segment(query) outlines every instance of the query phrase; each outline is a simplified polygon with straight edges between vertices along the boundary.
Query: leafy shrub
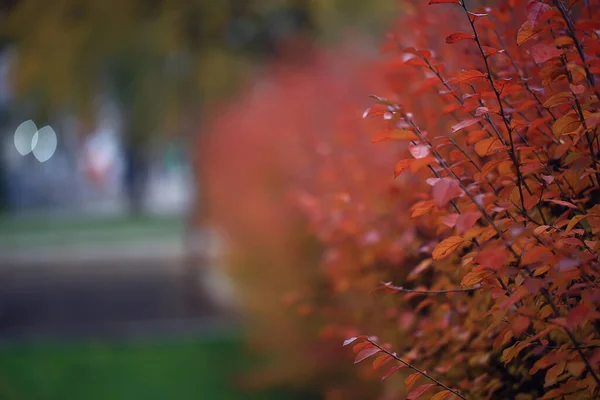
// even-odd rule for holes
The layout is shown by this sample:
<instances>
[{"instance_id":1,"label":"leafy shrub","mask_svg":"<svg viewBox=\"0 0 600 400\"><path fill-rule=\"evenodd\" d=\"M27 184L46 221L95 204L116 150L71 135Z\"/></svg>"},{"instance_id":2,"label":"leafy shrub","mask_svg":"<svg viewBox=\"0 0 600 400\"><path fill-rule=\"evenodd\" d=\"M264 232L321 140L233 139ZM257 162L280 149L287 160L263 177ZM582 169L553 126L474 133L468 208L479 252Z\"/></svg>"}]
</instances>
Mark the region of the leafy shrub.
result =
<instances>
[{"instance_id":1,"label":"leafy shrub","mask_svg":"<svg viewBox=\"0 0 600 400\"><path fill-rule=\"evenodd\" d=\"M508 0L495 9L471 11L462 0L430 0L437 7L448 7L461 15L464 22L460 30L441 35L437 28L432 51L423 46L432 42L416 30L417 48L400 35L391 35L385 48L394 54L393 71L413 70L412 86L393 81L389 89L365 115L388 120L388 139L408 141L409 156L397 162L395 174L417 176L430 186L410 209L416 234L411 246L421 260L405 267L411 271L405 279L386 282L382 288L398 298L397 312L413 309L414 319L398 328L412 340L382 345L376 339L362 336L345 342L354 345L358 361L377 355L373 365L395 360L384 376L406 367L411 373L405 381L411 400L427 393L436 398L595 398L598 394L600 355L600 274L598 260L600 223L598 156L599 88L596 75L600 71L598 33L598 4ZM434 21L440 10L420 11L416 23ZM438 99L421 102L419 110L412 99L433 91ZM453 55L441 49L444 35L447 47L453 47Z\"/></svg>"},{"instance_id":2,"label":"leafy shrub","mask_svg":"<svg viewBox=\"0 0 600 400\"><path fill-rule=\"evenodd\" d=\"M255 320L257 342L281 355L274 369L284 377L321 378L320 384L331 398L395 398L406 390L410 399L428 395L434 398L594 398L598 393L600 354L600 300L598 258L600 223L598 156L599 52L598 4L507 0L494 9L471 10L460 0L431 0L435 6L409 5L382 47L384 62L359 68L357 59L340 53L291 75L269 77L269 85L219 114L220 125L214 129L210 185L213 216L229 234L240 274L245 267L253 280L239 286ZM340 336L356 351L356 363L372 358L374 368L363 361L353 375L342 366L344 353L338 353ZM360 122L352 116L366 87L379 96ZM379 390L373 384L373 369L384 378L406 371L405 386L390 378ZM296 210L303 212L308 226L303 226ZM354 73L338 74L342 65Z\"/></svg>"}]
</instances>

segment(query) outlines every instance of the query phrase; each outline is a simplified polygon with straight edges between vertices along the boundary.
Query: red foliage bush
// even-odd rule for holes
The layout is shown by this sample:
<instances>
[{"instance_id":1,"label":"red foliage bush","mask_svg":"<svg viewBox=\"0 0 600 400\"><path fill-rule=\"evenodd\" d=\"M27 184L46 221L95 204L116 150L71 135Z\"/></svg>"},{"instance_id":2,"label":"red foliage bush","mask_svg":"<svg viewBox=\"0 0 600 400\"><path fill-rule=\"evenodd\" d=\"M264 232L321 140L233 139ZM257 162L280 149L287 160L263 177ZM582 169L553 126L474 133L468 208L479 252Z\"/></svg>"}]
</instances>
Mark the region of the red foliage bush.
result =
<instances>
[{"instance_id":1,"label":"red foliage bush","mask_svg":"<svg viewBox=\"0 0 600 400\"><path fill-rule=\"evenodd\" d=\"M460 0L433 0L408 11L384 43L385 64L339 76L337 68L358 62L350 57L317 63L292 79L277 75L269 80L279 89L252 96L221 113L213 136L210 189L214 216L228 232L243 264L251 253L261 254L247 272L254 275L255 315L263 315L262 343L284 355L279 367L297 375L301 364L306 374L339 369L340 356L329 341L348 337L358 363L370 357L384 379L403 369L407 372L404 389L390 386L391 397L407 389L410 400L427 395L436 398L596 398L600 381L600 274L598 263L600 222L598 157L600 47L598 2L550 2L510 0L493 9L471 10ZM325 378L329 393L349 398L376 389L358 379L343 393L344 380ZM353 118L357 103L345 101L363 93L366 86L379 95L362 123ZM291 205L303 211L316 244L301 246L305 233ZM366 363L356 370L361 378L373 373ZM286 293L291 308L283 310L278 300ZM395 168L388 164L395 154Z\"/></svg>"},{"instance_id":2,"label":"red foliage bush","mask_svg":"<svg viewBox=\"0 0 600 400\"><path fill-rule=\"evenodd\" d=\"M405 279L386 282L382 288L400 298L397 310L414 309L415 319L399 328L413 339L404 343L380 345L375 338L350 339L359 360L378 355L375 362L396 361L386 375L407 367L412 374L405 381L411 399L437 391L433 398L595 398L598 394L600 355L600 274L598 263L600 221L598 156L599 89L595 75L600 72L599 9L597 4L509 0L496 9L472 11L460 0L430 0L437 7L449 7L462 14L463 28L445 35L446 46L461 46L442 58L440 30L434 52L423 47L407 47L402 35L392 35L385 47L395 55L392 71L414 71L414 86L391 82L389 90L366 115L387 119L390 138L408 141L411 156L396 163L395 174L402 175L407 169L431 186L411 208L416 234L412 246L421 259ZM416 109L412 99L432 91L438 99ZM419 12L429 20L437 10Z\"/></svg>"}]
</instances>

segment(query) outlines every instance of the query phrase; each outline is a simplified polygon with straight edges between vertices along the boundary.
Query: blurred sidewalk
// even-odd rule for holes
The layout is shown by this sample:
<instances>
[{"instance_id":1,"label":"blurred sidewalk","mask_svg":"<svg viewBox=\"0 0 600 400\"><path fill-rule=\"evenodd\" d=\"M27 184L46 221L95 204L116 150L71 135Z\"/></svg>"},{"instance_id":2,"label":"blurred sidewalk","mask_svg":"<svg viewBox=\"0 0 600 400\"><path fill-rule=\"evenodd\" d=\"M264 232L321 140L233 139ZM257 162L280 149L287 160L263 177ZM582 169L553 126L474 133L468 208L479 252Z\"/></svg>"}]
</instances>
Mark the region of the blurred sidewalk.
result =
<instances>
[{"instance_id":1,"label":"blurred sidewalk","mask_svg":"<svg viewBox=\"0 0 600 400\"><path fill-rule=\"evenodd\" d=\"M143 218L79 219L75 220L6 218L0 220L0 337L115 337L194 332L209 329L229 323L217 305L225 290L222 280L211 271L200 277L201 282L191 282L186 274L187 260L182 219L166 217Z\"/></svg>"}]
</instances>

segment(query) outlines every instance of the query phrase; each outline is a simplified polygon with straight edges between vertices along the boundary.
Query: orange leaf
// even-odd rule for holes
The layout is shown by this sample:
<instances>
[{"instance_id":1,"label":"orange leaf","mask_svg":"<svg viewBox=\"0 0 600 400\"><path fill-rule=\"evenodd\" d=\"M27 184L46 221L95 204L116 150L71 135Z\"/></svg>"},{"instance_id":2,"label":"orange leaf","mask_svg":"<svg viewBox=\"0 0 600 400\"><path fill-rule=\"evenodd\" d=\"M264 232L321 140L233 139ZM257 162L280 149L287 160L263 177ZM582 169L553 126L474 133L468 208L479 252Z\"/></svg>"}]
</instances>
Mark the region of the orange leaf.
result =
<instances>
[{"instance_id":1,"label":"orange leaf","mask_svg":"<svg viewBox=\"0 0 600 400\"><path fill-rule=\"evenodd\" d=\"M484 78L485 78L485 75L481 72L477 70L468 70L464 72L463 72L456 77L450 80L455 83L466 83L471 81L475 79Z\"/></svg>"},{"instance_id":2,"label":"orange leaf","mask_svg":"<svg viewBox=\"0 0 600 400\"><path fill-rule=\"evenodd\" d=\"M547 387L552 385L557 382L556 381L558 377L560 374L558 365L555 365L549 369L546 373L544 386Z\"/></svg>"},{"instance_id":3,"label":"orange leaf","mask_svg":"<svg viewBox=\"0 0 600 400\"><path fill-rule=\"evenodd\" d=\"M445 40L447 44L450 44L455 43L462 40L466 40L471 39L469 40L474 40L474 36L463 32L455 32L448 36L447 36Z\"/></svg>"},{"instance_id":4,"label":"orange leaf","mask_svg":"<svg viewBox=\"0 0 600 400\"><path fill-rule=\"evenodd\" d=\"M430 399L433 400L444 400L448 399L451 395L453 395L450 391L444 390L442 391L437 393Z\"/></svg>"},{"instance_id":5,"label":"orange leaf","mask_svg":"<svg viewBox=\"0 0 600 400\"><path fill-rule=\"evenodd\" d=\"M464 242L464 238L461 236L451 236L438 244L434 249L432 253L433 260L438 260L446 257L450 255L454 251Z\"/></svg>"},{"instance_id":6,"label":"orange leaf","mask_svg":"<svg viewBox=\"0 0 600 400\"><path fill-rule=\"evenodd\" d=\"M391 368L382 376L381 380L384 380L390 376L397 371L406 367L405 365L401 364L402 365L397 365Z\"/></svg>"},{"instance_id":7,"label":"orange leaf","mask_svg":"<svg viewBox=\"0 0 600 400\"><path fill-rule=\"evenodd\" d=\"M479 271L472 271L465 275L461 281L461 286L466 287L470 287L474 285L479 283L489 275L490 275L490 272L485 270L481 270Z\"/></svg>"},{"instance_id":8,"label":"orange leaf","mask_svg":"<svg viewBox=\"0 0 600 400\"><path fill-rule=\"evenodd\" d=\"M537 35L540 31L540 29L534 29L530 21L525 21L521 27L520 28L517 34L517 45L519 46L526 42Z\"/></svg>"},{"instance_id":9,"label":"orange leaf","mask_svg":"<svg viewBox=\"0 0 600 400\"><path fill-rule=\"evenodd\" d=\"M492 154L499 150L504 148L504 147L498 138L492 137L490 138L484 139L480 141L475 144L475 151L481 158L487 155Z\"/></svg>"},{"instance_id":10,"label":"orange leaf","mask_svg":"<svg viewBox=\"0 0 600 400\"><path fill-rule=\"evenodd\" d=\"M383 355L378 357L373 360L373 368L374 370L377 369L394 358L387 354L385 354Z\"/></svg>"},{"instance_id":11,"label":"orange leaf","mask_svg":"<svg viewBox=\"0 0 600 400\"><path fill-rule=\"evenodd\" d=\"M430 155L423 158L418 159L414 159L412 163L410 165L410 169L411 173L415 173L417 172L424 167L437 163L437 160L432 156Z\"/></svg>"},{"instance_id":12,"label":"orange leaf","mask_svg":"<svg viewBox=\"0 0 600 400\"><path fill-rule=\"evenodd\" d=\"M561 117L554 122L552 129L555 134L558 135L568 134L578 129L581 125L579 118L573 113L567 114Z\"/></svg>"},{"instance_id":13,"label":"orange leaf","mask_svg":"<svg viewBox=\"0 0 600 400\"><path fill-rule=\"evenodd\" d=\"M414 160L412 159L404 159L406 160L401 160L395 165L394 170L394 177L398 177L403 171L409 167Z\"/></svg>"},{"instance_id":14,"label":"orange leaf","mask_svg":"<svg viewBox=\"0 0 600 400\"><path fill-rule=\"evenodd\" d=\"M355 359L354 363L356 364L362 361L379 352L381 351L376 347L372 347L363 350L358 353Z\"/></svg>"},{"instance_id":15,"label":"orange leaf","mask_svg":"<svg viewBox=\"0 0 600 400\"><path fill-rule=\"evenodd\" d=\"M568 92L560 92L553 95L546 100L543 104L543 106L547 108L555 106L561 104L565 104L569 103L569 99L573 98L572 94Z\"/></svg>"},{"instance_id":16,"label":"orange leaf","mask_svg":"<svg viewBox=\"0 0 600 400\"><path fill-rule=\"evenodd\" d=\"M570 220L565 230L566 234L567 233L572 230L575 225L588 216L586 215L576 215Z\"/></svg>"},{"instance_id":17,"label":"orange leaf","mask_svg":"<svg viewBox=\"0 0 600 400\"><path fill-rule=\"evenodd\" d=\"M411 208L411 218L417 217L425 214L432 209L435 204L435 200L425 200L414 204Z\"/></svg>"},{"instance_id":18,"label":"orange leaf","mask_svg":"<svg viewBox=\"0 0 600 400\"><path fill-rule=\"evenodd\" d=\"M412 374L411 374L406 378L404 382L407 388L410 388L416 381L421 375L420 373L414 373Z\"/></svg>"},{"instance_id":19,"label":"orange leaf","mask_svg":"<svg viewBox=\"0 0 600 400\"><path fill-rule=\"evenodd\" d=\"M413 400L418 398L419 397L426 391L430 388L437 385L433 384L425 384L420 386L419 386L409 393L407 397L407 400Z\"/></svg>"}]
</instances>

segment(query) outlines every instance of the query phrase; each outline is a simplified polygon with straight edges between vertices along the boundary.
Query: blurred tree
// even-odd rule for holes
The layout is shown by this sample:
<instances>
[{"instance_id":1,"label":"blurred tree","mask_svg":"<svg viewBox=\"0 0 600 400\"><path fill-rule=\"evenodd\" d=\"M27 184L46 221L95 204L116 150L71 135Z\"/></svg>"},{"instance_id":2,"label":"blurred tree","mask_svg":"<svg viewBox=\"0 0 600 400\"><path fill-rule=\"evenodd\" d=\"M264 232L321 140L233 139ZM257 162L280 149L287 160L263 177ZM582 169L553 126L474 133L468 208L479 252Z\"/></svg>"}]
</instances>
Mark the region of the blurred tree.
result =
<instances>
[{"instance_id":1,"label":"blurred tree","mask_svg":"<svg viewBox=\"0 0 600 400\"><path fill-rule=\"evenodd\" d=\"M58 112L69 112L89 127L93 124L100 96L109 96L118 102L122 117L127 170L124 181L129 195L132 210L138 210L148 164L148 149L153 142L171 134L191 135L198 125L200 105L206 101L232 93L249 68L250 61L264 56L281 54L282 43L294 52L299 51L285 39L301 32L330 38L345 25L363 26L373 31L395 5L395 0L376 0L369 2L358 0L108 0L101 1L61 0L50 2L42 0L0 0L0 41L16 46L18 57L14 78L16 94L34 106L33 114L41 122ZM24 103L16 102L21 109Z\"/></svg>"}]
</instances>

